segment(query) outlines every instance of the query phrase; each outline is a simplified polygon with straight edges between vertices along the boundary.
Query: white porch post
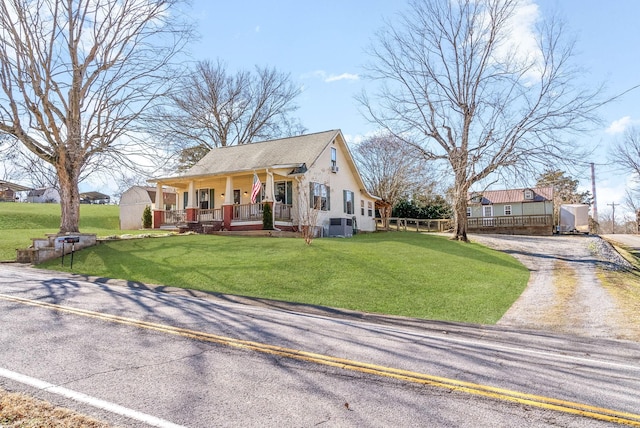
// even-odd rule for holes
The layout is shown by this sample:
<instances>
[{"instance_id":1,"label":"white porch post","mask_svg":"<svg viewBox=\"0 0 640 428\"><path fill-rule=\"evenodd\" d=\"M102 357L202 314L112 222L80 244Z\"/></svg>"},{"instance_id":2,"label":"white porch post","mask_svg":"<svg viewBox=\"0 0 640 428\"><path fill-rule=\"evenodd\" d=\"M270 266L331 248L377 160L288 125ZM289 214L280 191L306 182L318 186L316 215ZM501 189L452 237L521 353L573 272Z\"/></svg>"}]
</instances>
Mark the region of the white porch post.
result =
<instances>
[{"instance_id":1,"label":"white porch post","mask_svg":"<svg viewBox=\"0 0 640 428\"><path fill-rule=\"evenodd\" d=\"M156 185L156 189L155 208L157 210L164 210L163 197L163 190L162 185L159 181Z\"/></svg>"},{"instance_id":2,"label":"white porch post","mask_svg":"<svg viewBox=\"0 0 640 428\"><path fill-rule=\"evenodd\" d=\"M273 201L275 200L274 195L275 194L274 187L274 182L273 173L268 170L266 170L267 178L266 176L265 193L265 200L269 201Z\"/></svg>"},{"instance_id":3,"label":"white porch post","mask_svg":"<svg viewBox=\"0 0 640 428\"><path fill-rule=\"evenodd\" d=\"M190 208L194 208L198 207L198 206L196 198L195 185L195 181L191 181L189 182L188 193L188 200L187 207L185 207L185 209Z\"/></svg>"},{"instance_id":4,"label":"white porch post","mask_svg":"<svg viewBox=\"0 0 640 428\"><path fill-rule=\"evenodd\" d=\"M233 178L229 175L226 179L226 187L225 192L224 205L233 205L234 201L233 200Z\"/></svg>"}]
</instances>

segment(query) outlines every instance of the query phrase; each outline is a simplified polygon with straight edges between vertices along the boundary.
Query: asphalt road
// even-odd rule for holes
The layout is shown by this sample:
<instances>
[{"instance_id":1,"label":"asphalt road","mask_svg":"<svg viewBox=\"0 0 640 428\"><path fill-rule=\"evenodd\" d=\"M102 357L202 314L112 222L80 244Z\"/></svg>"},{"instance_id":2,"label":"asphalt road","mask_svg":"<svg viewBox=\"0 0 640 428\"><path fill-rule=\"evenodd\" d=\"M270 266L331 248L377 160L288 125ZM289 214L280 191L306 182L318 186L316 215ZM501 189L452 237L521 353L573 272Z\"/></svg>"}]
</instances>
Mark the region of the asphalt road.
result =
<instances>
[{"instance_id":1,"label":"asphalt road","mask_svg":"<svg viewBox=\"0 0 640 428\"><path fill-rule=\"evenodd\" d=\"M614 241L623 245L631 248L636 250L640 250L640 235L626 234L606 234L604 235L600 235L604 238L610 241Z\"/></svg>"},{"instance_id":2,"label":"asphalt road","mask_svg":"<svg viewBox=\"0 0 640 428\"><path fill-rule=\"evenodd\" d=\"M640 425L640 343L580 337L498 327L461 325L391 317L364 316L320 308L302 313L283 304L250 305L168 289L161 292L145 289L140 284L118 285L29 268L0 264L0 387L31 394L121 426L171 426L175 424L194 427L228 426L331 427L485 427L538 426L589 427L612 426L621 421ZM70 400L68 392L85 394Z\"/></svg>"}]
</instances>

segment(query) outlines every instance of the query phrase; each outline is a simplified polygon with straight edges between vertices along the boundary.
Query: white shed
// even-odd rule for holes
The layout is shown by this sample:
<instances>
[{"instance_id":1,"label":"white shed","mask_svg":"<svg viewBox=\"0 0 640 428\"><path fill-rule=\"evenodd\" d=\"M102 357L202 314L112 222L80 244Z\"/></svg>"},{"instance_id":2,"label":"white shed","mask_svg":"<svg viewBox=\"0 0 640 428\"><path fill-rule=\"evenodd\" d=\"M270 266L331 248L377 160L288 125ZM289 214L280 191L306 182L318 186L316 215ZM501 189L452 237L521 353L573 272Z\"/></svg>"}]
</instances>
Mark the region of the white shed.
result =
<instances>
[{"instance_id":1,"label":"white shed","mask_svg":"<svg viewBox=\"0 0 640 428\"><path fill-rule=\"evenodd\" d=\"M57 189L50 187L48 188L42 188L30 190L27 195L26 202L33 203L60 203L60 195Z\"/></svg>"},{"instance_id":2,"label":"white shed","mask_svg":"<svg viewBox=\"0 0 640 428\"><path fill-rule=\"evenodd\" d=\"M136 230L142 228L142 218L145 207L148 206L153 209L155 203L156 193L156 187L133 186L124 192L120 199L120 230ZM171 210L176 208L176 194L174 189L170 188L163 188L163 195L164 209Z\"/></svg>"}]
</instances>

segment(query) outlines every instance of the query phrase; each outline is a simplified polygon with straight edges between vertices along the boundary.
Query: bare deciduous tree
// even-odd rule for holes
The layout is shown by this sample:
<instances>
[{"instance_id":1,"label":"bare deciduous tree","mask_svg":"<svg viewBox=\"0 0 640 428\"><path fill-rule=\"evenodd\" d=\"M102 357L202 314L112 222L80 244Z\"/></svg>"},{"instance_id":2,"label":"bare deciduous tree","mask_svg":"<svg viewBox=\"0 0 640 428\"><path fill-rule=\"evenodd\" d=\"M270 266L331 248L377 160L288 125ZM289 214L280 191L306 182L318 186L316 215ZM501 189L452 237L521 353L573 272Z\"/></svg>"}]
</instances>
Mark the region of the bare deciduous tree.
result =
<instances>
[{"instance_id":1,"label":"bare deciduous tree","mask_svg":"<svg viewBox=\"0 0 640 428\"><path fill-rule=\"evenodd\" d=\"M389 227L385 217L391 216L391 208L397 204L401 199L408 199L433 186L433 175L421 159L420 154L413 146L405 144L398 138L390 134L380 134L366 139L356 146L353 152L355 160L367 188L371 193L378 196L385 202L389 204L388 209L381 210L384 224Z\"/></svg>"},{"instance_id":2,"label":"bare deciduous tree","mask_svg":"<svg viewBox=\"0 0 640 428\"><path fill-rule=\"evenodd\" d=\"M613 162L625 171L633 175L636 179L640 181L640 128L633 127L628 129L625 133L623 141L616 143L610 153Z\"/></svg>"},{"instance_id":3,"label":"bare deciduous tree","mask_svg":"<svg viewBox=\"0 0 640 428\"><path fill-rule=\"evenodd\" d=\"M367 138L355 147L353 153L363 179L369 191L386 201L394 204L402 198L407 198L425 187L425 183L431 181L423 162L417 157L419 153L412 147L403 143L402 141L390 134L385 134Z\"/></svg>"},{"instance_id":4,"label":"bare deciduous tree","mask_svg":"<svg viewBox=\"0 0 640 428\"><path fill-rule=\"evenodd\" d=\"M297 182L296 185L299 196L296 204L297 206L297 216L298 230L307 245L310 245L315 237L319 236L317 228L317 222L321 208L321 203L319 198L311 201L311 196L309 190L309 180L306 180L296 177Z\"/></svg>"},{"instance_id":5,"label":"bare deciduous tree","mask_svg":"<svg viewBox=\"0 0 640 428\"><path fill-rule=\"evenodd\" d=\"M54 0L4 0L0 5L0 131L13 136L29 150L55 168L61 196L61 233L79 231L79 194L78 183L82 175L107 162L107 157L127 163L126 155L136 123L149 104L163 92L168 81L165 70L190 34L189 27L179 25L171 9L179 0L95 0L82 2Z\"/></svg>"},{"instance_id":6,"label":"bare deciduous tree","mask_svg":"<svg viewBox=\"0 0 640 428\"><path fill-rule=\"evenodd\" d=\"M472 185L506 168L519 168L538 163L548 164L555 159L575 159L579 154L569 140L577 132L582 131L594 123L600 88L588 88L578 82L579 72L572 64L574 46L571 40L565 41L564 27L554 19L540 22L527 40L536 44L519 44L515 32L526 25L518 26L515 20L523 5L520 0L413 0L407 13L403 14L397 24L391 24L377 35L377 40L371 51L373 62L368 68L370 78L382 81L380 88L372 97L364 93L359 98L370 120L419 149L424 160L445 161L453 179L454 213L454 239L467 241L467 221L466 212L469 190Z\"/></svg>"},{"instance_id":7,"label":"bare deciduous tree","mask_svg":"<svg viewBox=\"0 0 640 428\"><path fill-rule=\"evenodd\" d=\"M203 61L197 63L194 70L182 80L175 91L170 95L168 104L156 113L158 136L178 150L180 169L186 169L193 165L212 148L250 143L259 140L302 134L306 130L290 115L298 108L293 101L302 92L291 83L289 75L278 72L275 68L255 67L255 74L248 71L240 71L233 75L228 72L224 63L220 61L214 63Z\"/></svg>"}]
</instances>

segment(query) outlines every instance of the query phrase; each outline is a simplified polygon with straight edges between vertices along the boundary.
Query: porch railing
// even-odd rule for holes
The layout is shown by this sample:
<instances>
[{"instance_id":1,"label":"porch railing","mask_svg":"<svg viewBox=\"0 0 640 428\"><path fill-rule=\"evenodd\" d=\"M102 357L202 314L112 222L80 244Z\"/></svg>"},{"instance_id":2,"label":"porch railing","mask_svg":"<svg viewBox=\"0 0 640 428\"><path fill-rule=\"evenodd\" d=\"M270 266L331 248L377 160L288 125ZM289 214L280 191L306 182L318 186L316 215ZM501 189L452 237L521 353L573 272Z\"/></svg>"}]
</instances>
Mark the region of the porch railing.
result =
<instances>
[{"instance_id":1,"label":"porch railing","mask_svg":"<svg viewBox=\"0 0 640 428\"><path fill-rule=\"evenodd\" d=\"M232 215L232 221L262 221L264 203L257 203L255 204L241 204L233 206ZM168 225L173 225L185 223L187 219L186 210L168 210L161 212L161 224ZM202 222L219 221L223 221L223 208L215 209L197 209L197 221ZM279 221L292 221L292 206L288 204L274 203L274 220Z\"/></svg>"},{"instance_id":2,"label":"porch railing","mask_svg":"<svg viewBox=\"0 0 640 428\"><path fill-rule=\"evenodd\" d=\"M169 225L173 225L186 222L186 210L167 210L162 212L162 217L161 224Z\"/></svg>"},{"instance_id":3,"label":"porch railing","mask_svg":"<svg viewBox=\"0 0 640 428\"><path fill-rule=\"evenodd\" d=\"M223 219L222 209L218 208L219 209L198 209L198 221L202 222L213 221L222 221Z\"/></svg>"},{"instance_id":4,"label":"porch railing","mask_svg":"<svg viewBox=\"0 0 640 428\"><path fill-rule=\"evenodd\" d=\"M477 228L489 228L512 227L537 226L552 226L552 215L515 215L513 216L481 217L470 217L467 219L468 229Z\"/></svg>"},{"instance_id":5,"label":"porch railing","mask_svg":"<svg viewBox=\"0 0 640 428\"><path fill-rule=\"evenodd\" d=\"M256 203L254 204L237 204L233 206L233 211L232 220L237 221L262 221L263 215L263 203Z\"/></svg>"},{"instance_id":6,"label":"porch railing","mask_svg":"<svg viewBox=\"0 0 640 428\"><path fill-rule=\"evenodd\" d=\"M274 213L274 220L279 221L291 221L292 219L291 211L292 211L292 204L285 204L276 202L274 205L273 215Z\"/></svg>"}]
</instances>

